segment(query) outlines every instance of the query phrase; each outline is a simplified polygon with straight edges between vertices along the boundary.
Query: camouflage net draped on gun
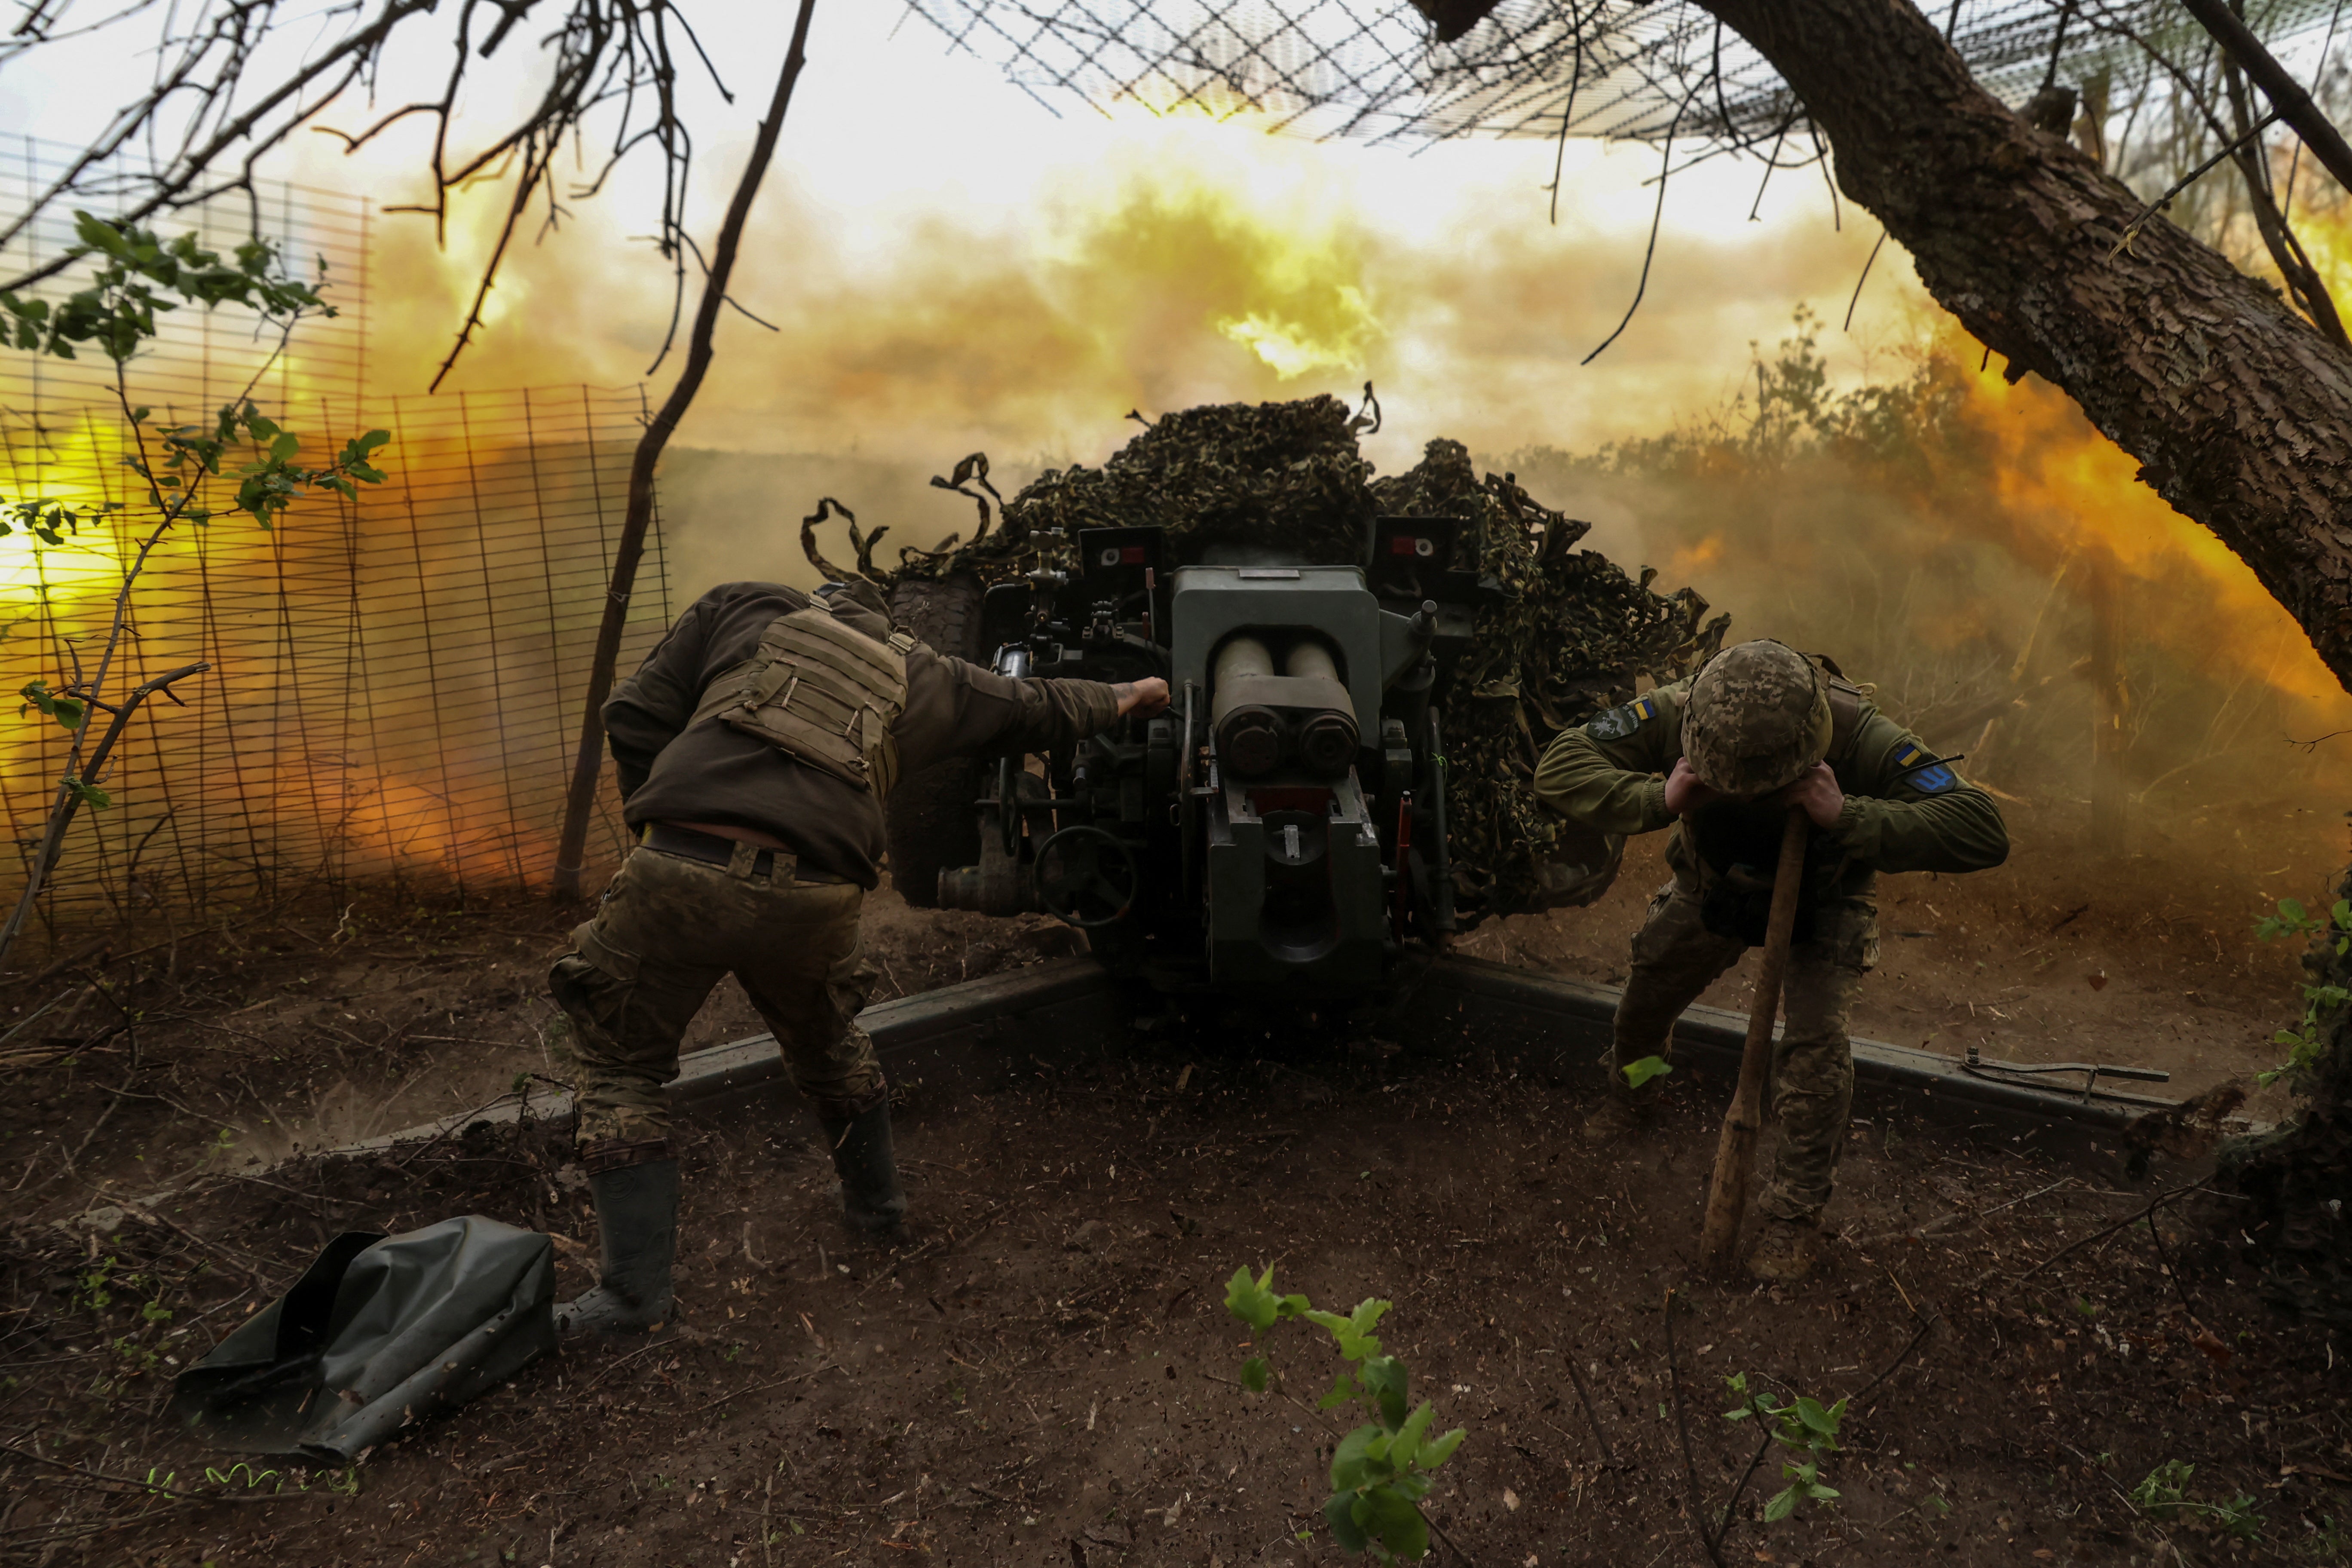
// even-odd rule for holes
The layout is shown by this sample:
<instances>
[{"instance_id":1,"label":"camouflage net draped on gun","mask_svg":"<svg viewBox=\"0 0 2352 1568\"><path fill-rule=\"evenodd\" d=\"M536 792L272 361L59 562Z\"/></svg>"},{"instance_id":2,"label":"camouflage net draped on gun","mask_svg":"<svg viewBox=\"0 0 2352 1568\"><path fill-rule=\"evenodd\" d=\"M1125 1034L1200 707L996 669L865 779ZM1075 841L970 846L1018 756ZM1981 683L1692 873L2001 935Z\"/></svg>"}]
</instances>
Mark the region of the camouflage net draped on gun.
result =
<instances>
[{"instance_id":1,"label":"camouflage net draped on gun","mask_svg":"<svg viewBox=\"0 0 2352 1568\"><path fill-rule=\"evenodd\" d=\"M822 573L841 581L851 575L819 553L814 529L835 510L846 518L858 574L881 585L968 573L988 584L1075 566L1075 539L1080 528L1163 525L1173 561L1196 562L1212 547L1261 549L1296 564L1360 563L1373 519L1383 514L1458 519L1456 567L1492 577L1498 592L1477 612L1475 648L1457 669L1441 711L1448 770L1447 806L1458 910L1465 925L1487 914L1528 911L1583 900L1563 890L1557 868L1564 855L1591 862L1591 849L1564 843L1579 832L1536 805L1531 787L1536 763L1551 735L1632 698L1637 675L1663 683L1681 678L1721 642L1729 616L1706 617L1706 601L1688 587L1663 595L1596 552L1574 548L1591 526L1540 505L1507 475L1477 475L1462 443L1440 437L1408 473L1376 479L1356 439L1377 420L1328 395L1289 403L1210 405L1168 414L1097 468L1047 470L1006 502L989 481L986 457L975 454L932 484L972 499L980 524L969 542L951 535L933 551L902 547L896 569L872 561L884 528L867 533L830 497L803 525L803 547Z\"/></svg>"}]
</instances>

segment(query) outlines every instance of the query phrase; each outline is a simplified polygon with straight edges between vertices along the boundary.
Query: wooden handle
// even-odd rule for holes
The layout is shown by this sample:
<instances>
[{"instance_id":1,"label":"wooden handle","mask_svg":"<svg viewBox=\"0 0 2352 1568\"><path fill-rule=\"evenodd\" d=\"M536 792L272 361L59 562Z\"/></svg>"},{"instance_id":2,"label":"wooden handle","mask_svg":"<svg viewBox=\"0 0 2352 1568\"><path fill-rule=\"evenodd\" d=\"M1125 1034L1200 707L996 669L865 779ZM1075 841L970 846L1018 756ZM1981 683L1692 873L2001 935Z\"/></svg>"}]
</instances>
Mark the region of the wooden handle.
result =
<instances>
[{"instance_id":1,"label":"wooden handle","mask_svg":"<svg viewBox=\"0 0 2352 1568\"><path fill-rule=\"evenodd\" d=\"M1772 1031L1780 1003L1803 876L1809 822L1801 807L1788 810L1774 881L1764 943L1737 1090L1723 1124L1705 1216L1702 1242L1703 1258L1712 1267L1728 1267L1748 1210L1755 1147L1762 1119L1763 1090L1770 1065Z\"/></svg>"}]
</instances>

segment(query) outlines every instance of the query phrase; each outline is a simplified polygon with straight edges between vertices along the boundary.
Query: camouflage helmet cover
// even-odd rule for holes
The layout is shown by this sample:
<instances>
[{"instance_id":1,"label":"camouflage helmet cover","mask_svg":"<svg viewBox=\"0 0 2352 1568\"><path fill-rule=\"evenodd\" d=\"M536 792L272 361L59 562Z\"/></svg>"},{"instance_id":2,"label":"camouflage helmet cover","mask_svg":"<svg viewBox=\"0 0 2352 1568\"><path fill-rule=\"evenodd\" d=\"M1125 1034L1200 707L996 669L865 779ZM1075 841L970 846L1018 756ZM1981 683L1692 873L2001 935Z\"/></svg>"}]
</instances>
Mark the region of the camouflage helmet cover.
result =
<instances>
[{"instance_id":1,"label":"camouflage helmet cover","mask_svg":"<svg viewBox=\"0 0 2352 1568\"><path fill-rule=\"evenodd\" d=\"M1833 729L1827 686L1811 660L1780 642L1761 638L1725 649L1704 666L1693 681L1685 709L1682 737L1684 753L1701 781L1715 790L1736 796L1759 796L1791 784L1824 758Z\"/></svg>"}]
</instances>

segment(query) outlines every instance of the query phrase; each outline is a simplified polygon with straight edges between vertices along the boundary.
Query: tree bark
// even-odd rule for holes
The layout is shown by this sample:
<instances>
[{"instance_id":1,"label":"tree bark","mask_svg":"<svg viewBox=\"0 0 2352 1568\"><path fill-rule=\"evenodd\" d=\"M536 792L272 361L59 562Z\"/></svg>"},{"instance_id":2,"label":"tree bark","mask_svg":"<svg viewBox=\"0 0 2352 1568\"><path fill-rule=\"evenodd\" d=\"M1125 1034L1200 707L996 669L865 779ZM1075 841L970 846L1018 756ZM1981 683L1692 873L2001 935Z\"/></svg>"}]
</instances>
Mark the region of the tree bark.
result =
<instances>
[{"instance_id":1,"label":"tree bark","mask_svg":"<svg viewBox=\"0 0 2352 1568\"><path fill-rule=\"evenodd\" d=\"M2129 247L2121 245L2144 204L2070 143L2035 132L1975 83L1958 56L1910 0L1701 0L1779 68L1834 148L1838 185L1910 251L1928 291L1987 346L2009 358L2011 377L2033 371L2068 393L2104 433L2142 463L2141 477L2174 507L2223 540L2299 622L2338 679L2352 687L2352 361L2262 284L2158 216L2146 221Z\"/></svg>"},{"instance_id":2,"label":"tree bark","mask_svg":"<svg viewBox=\"0 0 2352 1568\"><path fill-rule=\"evenodd\" d=\"M602 768L605 735L600 710L610 693L635 580L653 512L655 472L665 446L694 399L711 363L716 327L750 210L772 155L795 83L804 63L804 47L815 0L801 0L792 37L766 116L761 122L714 247L679 380L648 425L634 455L624 522L592 662L578 745L554 866L552 890L556 900L567 901L580 897L588 824Z\"/></svg>"}]
</instances>

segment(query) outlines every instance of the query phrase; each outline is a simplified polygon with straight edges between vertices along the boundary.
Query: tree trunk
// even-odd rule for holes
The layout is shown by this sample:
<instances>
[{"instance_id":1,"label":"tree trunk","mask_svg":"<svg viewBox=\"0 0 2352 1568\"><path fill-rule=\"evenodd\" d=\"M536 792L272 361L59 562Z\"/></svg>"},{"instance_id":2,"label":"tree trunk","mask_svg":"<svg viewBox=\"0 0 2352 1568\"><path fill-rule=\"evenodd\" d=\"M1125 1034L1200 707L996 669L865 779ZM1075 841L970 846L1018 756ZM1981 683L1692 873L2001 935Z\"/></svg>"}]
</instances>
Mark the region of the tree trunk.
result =
<instances>
[{"instance_id":1,"label":"tree trunk","mask_svg":"<svg viewBox=\"0 0 2352 1568\"><path fill-rule=\"evenodd\" d=\"M1975 83L1958 55L1910 0L1701 0L1778 67L1835 149L1837 184L1910 251L1927 289L1979 339L2009 359L2012 377L2032 370L2070 394L2101 430L2142 463L2141 477L2173 506L2221 538L2297 619L2338 679L2352 686L2352 363L2269 289L2158 216L2147 218L2126 247L2126 232L2143 218L2143 203L2070 143L2033 132Z\"/></svg>"},{"instance_id":2,"label":"tree trunk","mask_svg":"<svg viewBox=\"0 0 2352 1568\"><path fill-rule=\"evenodd\" d=\"M656 469L667 441L693 401L713 359L715 330L750 210L772 158L798 76L804 63L804 46L815 0L800 0L794 27L766 117L761 122L711 255L680 378L643 434L634 455L625 510L589 676L580 733L553 870L552 893L559 901L575 900L581 893L588 824L601 772L605 735L600 712L614 682L619 647L654 506Z\"/></svg>"}]
</instances>

